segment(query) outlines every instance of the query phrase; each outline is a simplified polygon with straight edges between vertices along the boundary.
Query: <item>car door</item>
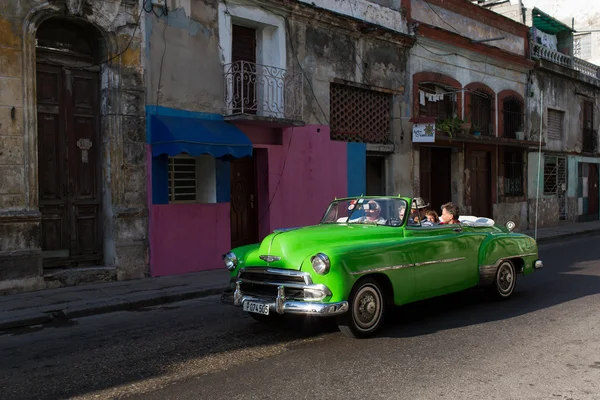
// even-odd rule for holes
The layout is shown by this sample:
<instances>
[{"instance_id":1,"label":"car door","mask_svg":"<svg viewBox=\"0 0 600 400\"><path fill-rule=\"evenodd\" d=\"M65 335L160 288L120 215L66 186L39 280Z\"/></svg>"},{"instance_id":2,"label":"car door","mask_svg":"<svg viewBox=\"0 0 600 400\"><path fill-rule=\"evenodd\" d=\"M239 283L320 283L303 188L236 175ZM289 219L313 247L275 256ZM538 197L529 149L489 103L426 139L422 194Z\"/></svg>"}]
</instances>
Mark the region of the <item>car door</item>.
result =
<instances>
[{"instance_id":1,"label":"car door","mask_svg":"<svg viewBox=\"0 0 600 400\"><path fill-rule=\"evenodd\" d=\"M427 298L463 289L467 285L468 279L469 264L478 252L469 250L469 238L465 233L460 225L439 225L432 227L420 227L410 228L415 234L418 244L413 252L416 294L418 298Z\"/></svg>"}]
</instances>

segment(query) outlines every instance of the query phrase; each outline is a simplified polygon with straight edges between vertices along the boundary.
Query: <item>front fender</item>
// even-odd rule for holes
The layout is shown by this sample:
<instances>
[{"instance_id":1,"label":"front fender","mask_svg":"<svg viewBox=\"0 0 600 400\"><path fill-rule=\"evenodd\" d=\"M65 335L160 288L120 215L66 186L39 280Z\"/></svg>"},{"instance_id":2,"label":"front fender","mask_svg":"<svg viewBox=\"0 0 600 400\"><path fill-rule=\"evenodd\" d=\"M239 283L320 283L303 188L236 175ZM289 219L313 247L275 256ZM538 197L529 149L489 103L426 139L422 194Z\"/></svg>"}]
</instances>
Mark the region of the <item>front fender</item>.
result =
<instances>
[{"instance_id":1,"label":"front fender","mask_svg":"<svg viewBox=\"0 0 600 400\"><path fill-rule=\"evenodd\" d=\"M318 275L312 267L311 259L314 254L308 255L303 261L301 270L310 273L314 283L326 285L332 291L332 296L325 301L335 302L347 300L355 283L364 276L376 273L386 275L394 289L394 297L397 304L401 303L404 297L410 297L414 290L414 268L399 268L403 265L411 265L410 252L406 250L404 241L385 242L371 243L362 245L338 246L320 251L329 257L331 264L330 271L325 275Z\"/></svg>"}]
</instances>

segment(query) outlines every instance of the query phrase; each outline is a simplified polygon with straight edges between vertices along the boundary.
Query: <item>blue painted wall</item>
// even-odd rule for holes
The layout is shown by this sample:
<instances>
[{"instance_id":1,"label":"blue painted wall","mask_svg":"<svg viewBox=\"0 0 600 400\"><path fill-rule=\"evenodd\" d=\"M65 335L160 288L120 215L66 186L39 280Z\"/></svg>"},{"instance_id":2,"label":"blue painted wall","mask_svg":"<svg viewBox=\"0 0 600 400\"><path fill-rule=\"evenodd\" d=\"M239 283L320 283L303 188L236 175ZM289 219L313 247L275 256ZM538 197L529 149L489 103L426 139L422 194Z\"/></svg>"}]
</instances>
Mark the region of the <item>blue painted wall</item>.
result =
<instances>
[{"instance_id":1,"label":"blue painted wall","mask_svg":"<svg viewBox=\"0 0 600 400\"><path fill-rule=\"evenodd\" d=\"M348 196L359 196L366 193L366 143L359 143L349 142L347 145L347 168L348 190Z\"/></svg>"}]
</instances>

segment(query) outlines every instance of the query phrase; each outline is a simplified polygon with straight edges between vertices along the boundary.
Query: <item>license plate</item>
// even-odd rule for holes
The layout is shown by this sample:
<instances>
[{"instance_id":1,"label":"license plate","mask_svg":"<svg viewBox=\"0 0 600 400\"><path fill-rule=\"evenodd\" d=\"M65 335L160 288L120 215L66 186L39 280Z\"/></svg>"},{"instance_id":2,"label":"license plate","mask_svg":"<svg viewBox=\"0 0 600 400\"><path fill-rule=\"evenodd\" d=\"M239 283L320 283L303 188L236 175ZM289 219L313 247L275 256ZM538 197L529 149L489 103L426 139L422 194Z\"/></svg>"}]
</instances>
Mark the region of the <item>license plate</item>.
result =
<instances>
[{"instance_id":1,"label":"license plate","mask_svg":"<svg viewBox=\"0 0 600 400\"><path fill-rule=\"evenodd\" d=\"M269 315L269 305L267 304L257 302L249 301L244 301L243 304L243 309L244 311L256 313L265 315Z\"/></svg>"}]
</instances>

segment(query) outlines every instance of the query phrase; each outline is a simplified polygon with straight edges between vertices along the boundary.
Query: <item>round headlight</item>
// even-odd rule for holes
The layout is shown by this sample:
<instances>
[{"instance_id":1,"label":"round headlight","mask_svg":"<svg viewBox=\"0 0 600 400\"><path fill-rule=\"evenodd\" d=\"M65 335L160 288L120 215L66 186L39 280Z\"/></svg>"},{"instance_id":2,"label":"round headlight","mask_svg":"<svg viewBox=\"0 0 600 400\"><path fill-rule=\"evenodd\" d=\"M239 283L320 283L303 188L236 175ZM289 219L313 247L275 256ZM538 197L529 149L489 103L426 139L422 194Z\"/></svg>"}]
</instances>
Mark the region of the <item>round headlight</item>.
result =
<instances>
[{"instance_id":1,"label":"round headlight","mask_svg":"<svg viewBox=\"0 0 600 400\"><path fill-rule=\"evenodd\" d=\"M236 256L233 252L229 252L223 255L223 260L227 269L231 271L235 269L238 263L238 260Z\"/></svg>"},{"instance_id":2,"label":"round headlight","mask_svg":"<svg viewBox=\"0 0 600 400\"><path fill-rule=\"evenodd\" d=\"M314 270L317 274L324 275L328 273L330 268L330 261L328 257L328 256L323 253L319 253L317 254L311 258L311 262Z\"/></svg>"}]
</instances>

